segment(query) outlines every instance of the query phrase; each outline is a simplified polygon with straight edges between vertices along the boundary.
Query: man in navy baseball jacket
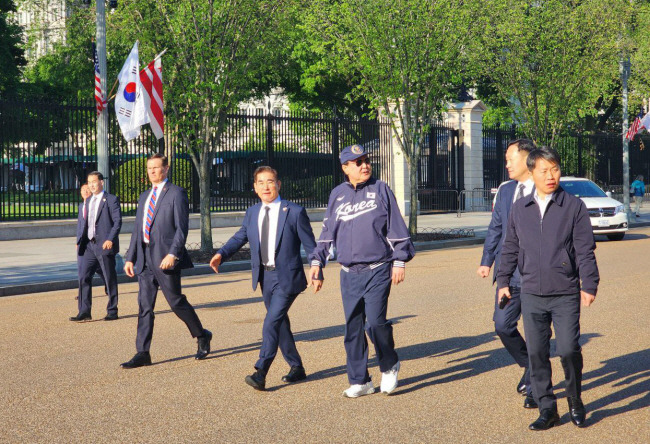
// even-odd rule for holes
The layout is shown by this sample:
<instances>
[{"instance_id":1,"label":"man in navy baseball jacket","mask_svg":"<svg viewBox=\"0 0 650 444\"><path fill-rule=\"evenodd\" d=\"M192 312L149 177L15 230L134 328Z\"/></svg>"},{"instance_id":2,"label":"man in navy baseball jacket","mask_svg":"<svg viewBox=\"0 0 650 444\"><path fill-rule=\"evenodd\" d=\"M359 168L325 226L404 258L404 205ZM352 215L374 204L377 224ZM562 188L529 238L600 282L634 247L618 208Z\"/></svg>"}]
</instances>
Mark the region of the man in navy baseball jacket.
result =
<instances>
[{"instance_id":1,"label":"man in navy baseball jacket","mask_svg":"<svg viewBox=\"0 0 650 444\"><path fill-rule=\"evenodd\" d=\"M531 194L534 184L526 163L527 157L536 147L533 141L526 139L519 139L509 143L506 152L506 168L511 180L502 184L499 188L496 196L491 220L485 241L480 265L477 271L478 275L483 278L488 277L490 269L494 263L493 284L496 280L497 272L499 267L500 255L505 237L509 213L514 202ZM498 288L495 292L495 299L493 319L496 332L507 351L524 371L523 375L516 388L517 392L527 395L524 401L524 408L533 408L537 407L531 392L529 362L526 344L517 327L518 321L521 315L520 288L520 274L516 269L510 283L511 298L509 303L501 308L497 296Z\"/></svg>"},{"instance_id":2,"label":"man in navy baseball jacket","mask_svg":"<svg viewBox=\"0 0 650 444\"><path fill-rule=\"evenodd\" d=\"M278 179L276 170L267 166L261 166L254 171L254 188L261 201L247 210L242 226L236 234L215 254L210 263L216 273L222 261L226 260L248 242L251 250L252 282L253 291L260 283L264 303L267 311L263 326L261 347L258 360L255 365L256 372L245 378L246 383L258 390L265 390L266 376L279 348L290 367L290 372L281 379L285 382L297 382L307 377L291 331L288 311L296 298L307 286L300 250L301 242L308 255L314 250L316 244L309 218L304 208L286 200L282 200L279 195L281 183ZM316 292L322 284L322 277L311 280Z\"/></svg>"},{"instance_id":3,"label":"man in navy baseball jacket","mask_svg":"<svg viewBox=\"0 0 650 444\"><path fill-rule=\"evenodd\" d=\"M368 345L364 329L366 322L368 335L374 345L382 376L381 391L389 395L397 388L400 363L394 345L392 322L386 319L388 298L392 284L397 285L403 281L405 276L405 263L415 256L414 247L392 191L385 182L373 178L369 156L362 145L353 145L342 149L340 156L340 162L348 180L332 190L321 234L315 250L310 256L311 265L310 277L316 280L327 261L331 247L337 248L337 261L341 264L341 289L346 325L344 341L347 358L347 370L350 387L343 392L344 396L352 398L374 393L375 389L367 369Z\"/></svg>"},{"instance_id":4,"label":"man in navy baseball jacket","mask_svg":"<svg viewBox=\"0 0 650 444\"><path fill-rule=\"evenodd\" d=\"M499 298L511 296L510 283L515 270L519 269L521 276L521 304L530 363L532 390L540 411L540 417L528 427L532 430L545 430L560 423L551 377L550 349L551 322L554 328L556 339L556 350L561 359L566 381L566 392L571 420L578 428L585 425L586 411L581 399L581 386L583 361L580 344L580 303L587 307L595 300L599 279L599 272L594 253L595 243L588 212L584 203L578 198L564 191L560 185L560 156L553 149L538 149L529 154L527 163L536 187L531 195L516 202L511 210L497 278Z\"/></svg>"}]
</instances>

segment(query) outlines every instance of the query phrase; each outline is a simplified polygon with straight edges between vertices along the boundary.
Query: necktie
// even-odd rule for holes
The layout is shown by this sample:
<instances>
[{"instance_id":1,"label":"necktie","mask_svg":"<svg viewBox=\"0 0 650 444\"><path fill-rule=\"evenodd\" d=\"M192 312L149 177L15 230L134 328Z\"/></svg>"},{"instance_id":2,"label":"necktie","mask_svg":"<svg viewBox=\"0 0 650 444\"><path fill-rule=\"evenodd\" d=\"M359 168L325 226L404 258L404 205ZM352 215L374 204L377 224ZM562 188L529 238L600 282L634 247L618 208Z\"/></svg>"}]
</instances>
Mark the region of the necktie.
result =
<instances>
[{"instance_id":1,"label":"necktie","mask_svg":"<svg viewBox=\"0 0 650 444\"><path fill-rule=\"evenodd\" d=\"M269 228L270 222L269 213L270 207L266 206L264 208L266 212L263 218L261 230L261 234L260 247L262 264L264 265L268 264L269 260L269 250L268 246L269 232Z\"/></svg>"},{"instance_id":2,"label":"necktie","mask_svg":"<svg viewBox=\"0 0 650 444\"><path fill-rule=\"evenodd\" d=\"M144 236L145 242L149 243L150 231L155 207L156 203L157 193L157 187L153 187L152 195L147 208L146 223L145 221Z\"/></svg>"},{"instance_id":3,"label":"necktie","mask_svg":"<svg viewBox=\"0 0 650 444\"><path fill-rule=\"evenodd\" d=\"M88 227L88 237L91 241L94 237L95 233L95 211L96 213L95 197L93 196L89 202L88 217L87 221Z\"/></svg>"},{"instance_id":4,"label":"necktie","mask_svg":"<svg viewBox=\"0 0 650 444\"><path fill-rule=\"evenodd\" d=\"M518 191L515 200L515 202L524 196L524 190L525 186L523 183L518 186Z\"/></svg>"}]
</instances>

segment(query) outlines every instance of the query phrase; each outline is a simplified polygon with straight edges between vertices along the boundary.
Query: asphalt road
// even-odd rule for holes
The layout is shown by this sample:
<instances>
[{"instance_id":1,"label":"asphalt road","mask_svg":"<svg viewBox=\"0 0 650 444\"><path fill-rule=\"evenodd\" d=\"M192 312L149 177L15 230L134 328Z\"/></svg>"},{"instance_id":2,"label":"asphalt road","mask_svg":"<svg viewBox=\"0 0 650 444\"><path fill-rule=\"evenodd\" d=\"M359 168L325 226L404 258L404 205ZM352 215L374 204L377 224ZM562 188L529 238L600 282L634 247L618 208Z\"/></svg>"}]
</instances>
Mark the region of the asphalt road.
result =
<instances>
[{"instance_id":1,"label":"asphalt road","mask_svg":"<svg viewBox=\"0 0 650 444\"><path fill-rule=\"evenodd\" d=\"M582 328L584 363L583 399L588 410L588 428L578 430L569 421L559 358L552 359L562 425L543 433L526 430L538 412L522 409L523 398L514 391L521 374L494 334L492 320L493 286L475 275L483 246L420 252L408 266L406 281L392 291L388 314L395 322L395 339L402 364L399 389L391 396L376 394L356 399L344 399L340 393L347 387L338 265L327 267L324 290L314 296L309 290L297 299L290 313L294 333L309 376L306 382L288 386L279 380L289 366L278 356L267 378L268 392L256 392L244 383L244 377L253 371L260 343L264 310L259 291L253 294L248 272L184 278L184 288L205 326L214 332L213 351L204 362L192 359L197 346L160 294L151 353L154 366L124 371L118 365L133 356L137 313L137 283L120 285L120 320L112 322L95 321L78 324L66 320L76 313L75 290L0 298L0 443L50 442L57 443L79 442L352 443L390 442L453 443L645 443L650 442L650 326L648 255L650 248L650 228L632 230L623 242L598 242L597 256L603 280L595 304L583 311ZM104 318L106 298L95 297L93 317ZM381 375L373 358L370 371L378 387Z\"/></svg>"}]
</instances>

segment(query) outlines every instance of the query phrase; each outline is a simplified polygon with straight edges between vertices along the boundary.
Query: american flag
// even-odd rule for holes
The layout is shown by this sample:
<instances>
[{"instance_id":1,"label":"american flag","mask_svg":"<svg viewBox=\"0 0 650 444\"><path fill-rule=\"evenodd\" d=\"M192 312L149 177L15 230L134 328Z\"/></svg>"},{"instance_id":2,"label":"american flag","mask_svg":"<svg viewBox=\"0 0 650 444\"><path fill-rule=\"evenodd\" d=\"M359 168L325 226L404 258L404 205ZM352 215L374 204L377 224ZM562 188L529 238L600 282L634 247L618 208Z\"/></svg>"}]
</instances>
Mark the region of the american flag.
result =
<instances>
[{"instance_id":1,"label":"american flag","mask_svg":"<svg viewBox=\"0 0 650 444\"><path fill-rule=\"evenodd\" d=\"M100 76L99 63L96 46L94 42L93 43L94 68L95 76L95 96L97 115L99 116L105 107L106 107L107 103L104 99L101 88L101 81Z\"/></svg>"},{"instance_id":2,"label":"american flag","mask_svg":"<svg viewBox=\"0 0 650 444\"><path fill-rule=\"evenodd\" d=\"M161 57L163 52L147 65L147 67L140 72L140 78L143 88L143 95L148 113L150 117L150 125L153 132L157 139L164 138L164 109L163 94L162 71L162 66Z\"/></svg>"},{"instance_id":3,"label":"american flag","mask_svg":"<svg viewBox=\"0 0 650 444\"><path fill-rule=\"evenodd\" d=\"M644 127L641 123L641 121L644 116L643 112L640 112L637 116L632 124L628 130L626 134L626 139L631 140L633 140L638 131L639 131Z\"/></svg>"}]
</instances>

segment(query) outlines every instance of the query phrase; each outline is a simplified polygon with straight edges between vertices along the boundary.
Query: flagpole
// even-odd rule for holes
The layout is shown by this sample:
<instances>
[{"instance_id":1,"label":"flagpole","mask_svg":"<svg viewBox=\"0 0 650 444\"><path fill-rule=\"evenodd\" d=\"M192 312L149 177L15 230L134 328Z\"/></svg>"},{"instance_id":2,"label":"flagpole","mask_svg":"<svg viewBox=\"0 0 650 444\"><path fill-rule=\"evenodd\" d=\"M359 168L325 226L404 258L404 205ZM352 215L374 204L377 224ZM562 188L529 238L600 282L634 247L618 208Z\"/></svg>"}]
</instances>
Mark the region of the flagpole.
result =
<instances>
[{"instance_id":1,"label":"flagpole","mask_svg":"<svg viewBox=\"0 0 650 444\"><path fill-rule=\"evenodd\" d=\"M103 109L97 119L96 145L97 151L97 170L103 174L104 178L104 189L110 193L110 180L111 176L109 155L108 138L108 108L106 105ZM100 78L102 97L106 98L107 68L106 39L106 28L105 5L104 0L98 0L96 3L96 32L97 52L100 74Z\"/></svg>"},{"instance_id":2,"label":"flagpole","mask_svg":"<svg viewBox=\"0 0 650 444\"><path fill-rule=\"evenodd\" d=\"M622 80L622 93L623 121L622 125L623 131L622 137L623 146L622 150L623 162L623 196L625 212L628 214L628 225L632 221L632 217L630 206L630 187L629 146L629 142L627 138L628 120L628 77L629 79L631 65L629 56L621 62L621 66L620 68Z\"/></svg>"}]
</instances>

